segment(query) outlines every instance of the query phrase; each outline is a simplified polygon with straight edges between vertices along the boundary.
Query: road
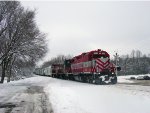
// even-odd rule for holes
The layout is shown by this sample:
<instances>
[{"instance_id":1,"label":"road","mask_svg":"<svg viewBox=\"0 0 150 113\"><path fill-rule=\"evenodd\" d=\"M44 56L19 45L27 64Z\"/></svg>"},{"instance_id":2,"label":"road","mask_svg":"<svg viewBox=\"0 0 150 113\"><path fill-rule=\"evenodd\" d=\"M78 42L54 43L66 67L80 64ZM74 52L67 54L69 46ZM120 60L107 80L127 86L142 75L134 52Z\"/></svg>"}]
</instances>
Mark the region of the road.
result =
<instances>
[{"instance_id":1,"label":"road","mask_svg":"<svg viewBox=\"0 0 150 113\"><path fill-rule=\"evenodd\" d=\"M134 82L130 83L123 83L121 84L134 85L147 86L150 86L150 80L130 80Z\"/></svg>"},{"instance_id":2,"label":"road","mask_svg":"<svg viewBox=\"0 0 150 113\"><path fill-rule=\"evenodd\" d=\"M24 82L22 79L22 82L15 83L9 84L4 84L0 85L0 113L53 113L53 111L50 103L47 96L44 91L43 89L46 83L43 84L41 81L37 82Z\"/></svg>"}]
</instances>

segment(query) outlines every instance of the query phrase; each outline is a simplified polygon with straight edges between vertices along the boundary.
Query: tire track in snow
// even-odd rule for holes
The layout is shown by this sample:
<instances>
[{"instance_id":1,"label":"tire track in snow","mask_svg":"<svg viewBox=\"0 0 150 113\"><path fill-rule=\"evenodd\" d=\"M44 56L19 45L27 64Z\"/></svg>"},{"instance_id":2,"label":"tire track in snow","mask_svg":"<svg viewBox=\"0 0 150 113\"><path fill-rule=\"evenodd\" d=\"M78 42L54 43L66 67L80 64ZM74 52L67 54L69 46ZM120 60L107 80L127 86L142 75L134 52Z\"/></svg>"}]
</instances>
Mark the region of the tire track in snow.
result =
<instances>
[{"instance_id":1,"label":"tire track in snow","mask_svg":"<svg viewBox=\"0 0 150 113\"><path fill-rule=\"evenodd\" d=\"M27 86L25 91L23 87L22 91L21 89L15 92L12 92L12 93L8 91L4 97L4 95L0 97L0 113L53 113L53 111L51 107L51 105L48 100L47 96L43 90L43 88L42 86L38 86L34 85L36 86L30 85L32 86Z\"/></svg>"}]
</instances>

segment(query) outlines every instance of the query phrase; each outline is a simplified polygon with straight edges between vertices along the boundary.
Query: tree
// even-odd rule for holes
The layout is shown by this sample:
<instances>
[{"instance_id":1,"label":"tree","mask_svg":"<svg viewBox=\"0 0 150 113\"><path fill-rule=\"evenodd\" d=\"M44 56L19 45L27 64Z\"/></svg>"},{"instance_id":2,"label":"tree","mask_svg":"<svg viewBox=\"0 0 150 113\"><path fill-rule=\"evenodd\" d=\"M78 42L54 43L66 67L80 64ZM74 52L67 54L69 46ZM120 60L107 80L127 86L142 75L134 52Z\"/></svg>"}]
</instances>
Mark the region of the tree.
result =
<instances>
[{"instance_id":1,"label":"tree","mask_svg":"<svg viewBox=\"0 0 150 113\"><path fill-rule=\"evenodd\" d=\"M136 57L139 58L142 56L142 52L139 50L137 50L136 53Z\"/></svg>"},{"instance_id":2,"label":"tree","mask_svg":"<svg viewBox=\"0 0 150 113\"><path fill-rule=\"evenodd\" d=\"M14 72L18 69L19 69L20 65L25 66L24 64L27 64L27 62L30 64L35 65L35 63L36 61L44 56L47 50L45 40L45 34L40 32L40 31L37 26L34 19L35 15L35 11L33 11L26 9L26 10L21 6L20 2L16 1L1 1L0 4L0 16L1 14L0 21L0 48L1 46L0 53L0 57L2 69L2 72L1 83L3 83L6 72L9 75L7 75L10 79L11 73L11 71L15 71ZM23 63L18 63L21 62Z\"/></svg>"}]
</instances>

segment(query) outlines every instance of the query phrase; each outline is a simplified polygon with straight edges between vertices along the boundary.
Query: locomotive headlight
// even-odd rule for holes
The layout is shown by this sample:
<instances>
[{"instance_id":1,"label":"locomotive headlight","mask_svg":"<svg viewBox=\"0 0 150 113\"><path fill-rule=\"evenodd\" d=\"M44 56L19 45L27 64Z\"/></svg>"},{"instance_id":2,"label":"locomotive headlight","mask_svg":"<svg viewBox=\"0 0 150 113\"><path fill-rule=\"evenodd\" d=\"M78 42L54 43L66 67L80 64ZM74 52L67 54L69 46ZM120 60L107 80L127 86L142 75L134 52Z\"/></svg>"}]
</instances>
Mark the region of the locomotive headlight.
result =
<instances>
[{"instance_id":1,"label":"locomotive headlight","mask_svg":"<svg viewBox=\"0 0 150 113\"><path fill-rule=\"evenodd\" d=\"M114 72L111 73L114 74Z\"/></svg>"}]
</instances>

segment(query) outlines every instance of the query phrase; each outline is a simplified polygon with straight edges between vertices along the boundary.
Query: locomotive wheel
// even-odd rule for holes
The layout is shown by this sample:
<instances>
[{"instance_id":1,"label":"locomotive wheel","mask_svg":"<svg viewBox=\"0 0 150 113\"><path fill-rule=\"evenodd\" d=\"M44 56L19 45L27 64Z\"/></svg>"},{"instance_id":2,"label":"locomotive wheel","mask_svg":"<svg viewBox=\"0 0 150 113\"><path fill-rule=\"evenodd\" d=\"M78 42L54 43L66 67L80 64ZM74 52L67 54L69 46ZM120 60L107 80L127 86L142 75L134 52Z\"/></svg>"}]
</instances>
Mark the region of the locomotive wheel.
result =
<instances>
[{"instance_id":1,"label":"locomotive wheel","mask_svg":"<svg viewBox=\"0 0 150 113\"><path fill-rule=\"evenodd\" d=\"M88 79L88 83L92 83L92 76L89 76Z\"/></svg>"},{"instance_id":2,"label":"locomotive wheel","mask_svg":"<svg viewBox=\"0 0 150 113\"><path fill-rule=\"evenodd\" d=\"M87 79L87 83L91 83L91 78L89 76Z\"/></svg>"},{"instance_id":3,"label":"locomotive wheel","mask_svg":"<svg viewBox=\"0 0 150 113\"><path fill-rule=\"evenodd\" d=\"M99 82L100 85L103 84L102 77L101 79L100 77Z\"/></svg>"},{"instance_id":4,"label":"locomotive wheel","mask_svg":"<svg viewBox=\"0 0 150 113\"><path fill-rule=\"evenodd\" d=\"M89 83L92 83L92 79L89 78Z\"/></svg>"},{"instance_id":5,"label":"locomotive wheel","mask_svg":"<svg viewBox=\"0 0 150 113\"><path fill-rule=\"evenodd\" d=\"M81 76L81 81L85 83L87 82L87 80L86 76Z\"/></svg>"},{"instance_id":6,"label":"locomotive wheel","mask_svg":"<svg viewBox=\"0 0 150 113\"><path fill-rule=\"evenodd\" d=\"M95 84L101 84L99 85L103 84L102 79L102 78L97 79L95 80Z\"/></svg>"},{"instance_id":7,"label":"locomotive wheel","mask_svg":"<svg viewBox=\"0 0 150 113\"><path fill-rule=\"evenodd\" d=\"M118 83L117 82L117 77L115 76L112 80L111 78L111 83L114 84Z\"/></svg>"}]
</instances>

